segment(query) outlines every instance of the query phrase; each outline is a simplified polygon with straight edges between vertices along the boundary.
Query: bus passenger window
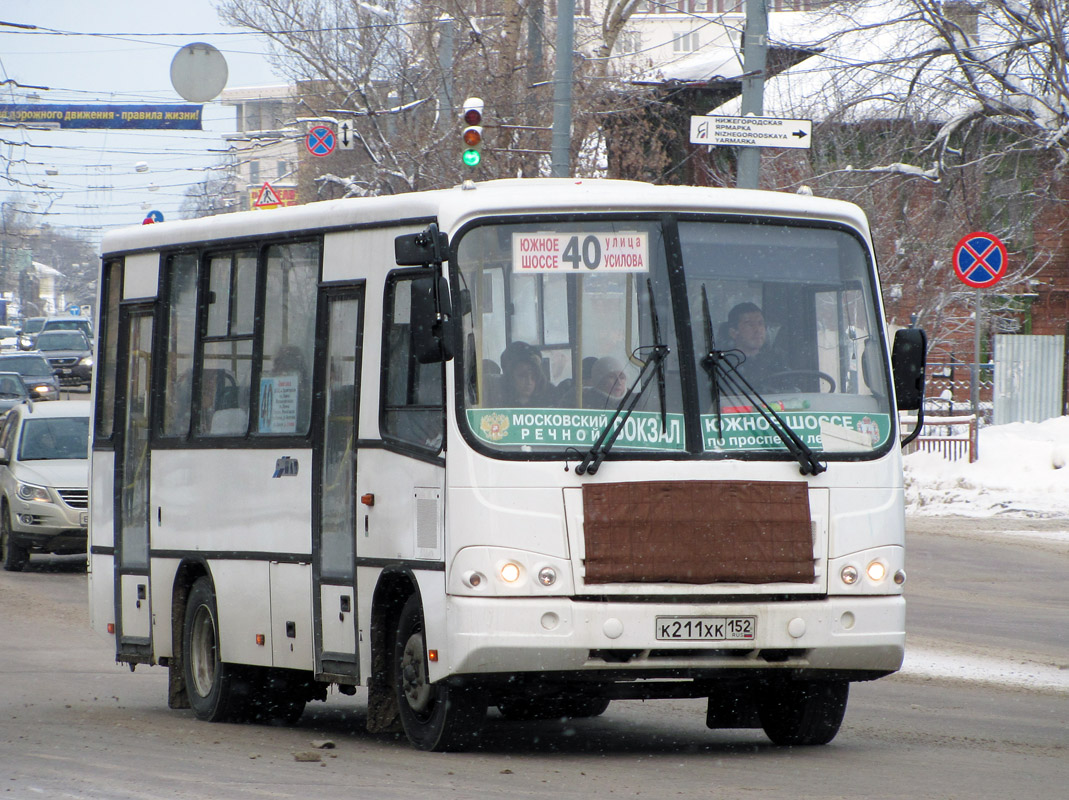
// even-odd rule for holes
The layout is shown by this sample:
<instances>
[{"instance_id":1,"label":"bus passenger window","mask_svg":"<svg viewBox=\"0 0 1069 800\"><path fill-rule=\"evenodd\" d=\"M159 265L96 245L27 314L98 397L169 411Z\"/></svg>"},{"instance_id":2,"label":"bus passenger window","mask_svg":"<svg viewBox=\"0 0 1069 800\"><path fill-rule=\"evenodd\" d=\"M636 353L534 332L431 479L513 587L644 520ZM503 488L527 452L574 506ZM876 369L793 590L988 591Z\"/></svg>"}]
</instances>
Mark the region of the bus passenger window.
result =
<instances>
[{"instance_id":1,"label":"bus passenger window","mask_svg":"<svg viewBox=\"0 0 1069 800\"><path fill-rule=\"evenodd\" d=\"M256 256L255 251L248 250L212 256L208 264L208 294L203 299L207 312L206 335L201 343L202 353L198 396L194 400L197 411L196 433L203 436L244 436L248 429L252 369L253 335L251 308L248 298L253 294Z\"/></svg>"},{"instance_id":2,"label":"bus passenger window","mask_svg":"<svg viewBox=\"0 0 1069 800\"><path fill-rule=\"evenodd\" d=\"M444 436L444 363L419 364L413 353L411 316L413 279L426 277L425 270L415 274L392 274L388 277L385 296L385 313L382 362L384 366L381 425L383 437L437 452L441 449Z\"/></svg>"},{"instance_id":3,"label":"bus passenger window","mask_svg":"<svg viewBox=\"0 0 1069 800\"><path fill-rule=\"evenodd\" d=\"M195 254L179 254L169 259L166 313L164 401L162 405L161 435L186 437L189 432L192 403L193 352L195 347L198 258Z\"/></svg>"},{"instance_id":4,"label":"bus passenger window","mask_svg":"<svg viewBox=\"0 0 1069 800\"><path fill-rule=\"evenodd\" d=\"M265 290L262 359L256 396L257 406L255 431L260 434L279 435L305 435L309 431L312 404L311 367L313 361L319 256L319 242L302 242L270 246L266 252Z\"/></svg>"}]
</instances>

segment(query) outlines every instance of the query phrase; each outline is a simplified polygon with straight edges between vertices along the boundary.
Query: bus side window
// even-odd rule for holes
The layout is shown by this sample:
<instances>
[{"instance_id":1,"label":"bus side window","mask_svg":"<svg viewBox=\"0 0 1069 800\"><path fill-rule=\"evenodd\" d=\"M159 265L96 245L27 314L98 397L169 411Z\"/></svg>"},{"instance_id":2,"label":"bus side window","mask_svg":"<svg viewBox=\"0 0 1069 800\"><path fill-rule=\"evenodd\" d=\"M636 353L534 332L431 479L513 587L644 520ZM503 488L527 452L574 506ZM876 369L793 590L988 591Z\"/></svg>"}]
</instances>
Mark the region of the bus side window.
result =
<instances>
[{"instance_id":1,"label":"bus side window","mask_svg":"<svg viewBox=\"0 0 1069 800\"><path fill-rule=\"evenodd\" d=\"M380 423L383 437L437 452L441 449L444 435L444 366L442 362L422 364L415 358L412 346L412 280L426 277L426 271L392 273L388 276L384 299L383 374Z\"/></svg>"},{"instance_id":2,"label":"bus side window","mask_svg":"<svg viewBox=\"0 0 1069 800\"><path fill-rule=\"evenodd\" d=\"M212 256L208 263L207 295L203 298L206 314L205 335L201 342L201 357L198 405L197 434L204 436L245 436L248 427L253 347L253 303L255 280L256 251L244 250Z\"/></svg>"}]
</instances>

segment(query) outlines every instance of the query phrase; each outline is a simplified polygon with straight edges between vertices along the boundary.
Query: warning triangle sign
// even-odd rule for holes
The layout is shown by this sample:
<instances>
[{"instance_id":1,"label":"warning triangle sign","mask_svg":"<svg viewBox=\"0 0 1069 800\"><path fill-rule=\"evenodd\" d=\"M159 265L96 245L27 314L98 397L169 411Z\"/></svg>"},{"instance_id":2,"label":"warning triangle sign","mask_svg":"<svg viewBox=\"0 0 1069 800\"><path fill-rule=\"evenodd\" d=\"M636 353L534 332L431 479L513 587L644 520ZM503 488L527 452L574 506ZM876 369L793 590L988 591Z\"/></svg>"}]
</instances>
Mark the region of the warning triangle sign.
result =
<instances>
[{"instance_id":1,"label":"warning triangle sign","mask_svg":"<svg viewBox=\"0 0 1069 800\"><path fill-rule=\"evenodd\" d=\"M265 181L254 204L255 208L264 208L282 205L282 200L274 189L268 182Z\"/></svg>"}]
</instances>

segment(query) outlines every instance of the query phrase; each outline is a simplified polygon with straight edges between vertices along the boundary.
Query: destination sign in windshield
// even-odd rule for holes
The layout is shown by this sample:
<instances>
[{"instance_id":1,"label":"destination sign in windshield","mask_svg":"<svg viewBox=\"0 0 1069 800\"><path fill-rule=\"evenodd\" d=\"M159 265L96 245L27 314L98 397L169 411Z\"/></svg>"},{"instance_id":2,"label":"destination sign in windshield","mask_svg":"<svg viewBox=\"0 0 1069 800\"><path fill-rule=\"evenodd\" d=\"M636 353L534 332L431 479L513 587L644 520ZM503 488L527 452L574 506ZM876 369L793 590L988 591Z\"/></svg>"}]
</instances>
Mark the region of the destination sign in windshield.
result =
<instances>
[{"instance_id":1,"label":"destination sign in windshield","mask_svg":"<svg viewBox=\"0 0 1069 800\"><path fill-rule=\"evenodd\" d=\"M644 232L616 232L562 233L550 232L538 232L512 233L513 273L589 272L649 272L648 234Z\"/></svg>"}]
</instances>

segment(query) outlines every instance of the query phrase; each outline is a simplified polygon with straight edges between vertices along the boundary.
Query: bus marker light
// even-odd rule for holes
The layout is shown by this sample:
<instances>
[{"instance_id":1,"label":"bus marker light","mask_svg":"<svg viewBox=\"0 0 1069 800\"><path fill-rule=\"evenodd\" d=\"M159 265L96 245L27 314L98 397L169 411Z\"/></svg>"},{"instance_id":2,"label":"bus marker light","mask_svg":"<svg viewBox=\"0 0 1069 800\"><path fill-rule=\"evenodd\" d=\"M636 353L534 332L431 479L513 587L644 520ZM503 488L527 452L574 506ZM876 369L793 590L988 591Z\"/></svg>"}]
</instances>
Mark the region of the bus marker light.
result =
<instances>
[{"instance_id":1,"label":"bus marker light","mask_svg":"<svg viewBox=\"0 0 1069 800\"><path fill-rule=\"evenodd\" d=\"M508 583L515 583L520 577L521 571L519 566L512 562L507 562L501 567L500 574L502 580Z\"/></svg>"},{"instance_id":2,"label":"bus marker light","mask_svg":"<svg viewBox=\"0 0 1069 800\"><path fill-rule=\"evenodd\" d=\"M429 649L428 652L428 660L431 662L438 662L438 651L435 649Z\"/></svg>"},{"instance_id":3,"label":"bus marker light","mask_svg":"<svg viewBox=\"0 0 1069 800\"><path fill-rule=\"evenodd\" d=\"M370 507L374 506L375 502L375 495L372 493L367 493L362 495L360 499L361 503L366 506Z\"/></svg>"},{"instance_id":4,"label":"bus marker light","mask_svg":"<svg viewBox=\"0 0 1069 800\"><path fill-rule=\"evenodd\" d=\"M901 569L895 572L893 579L894 583L900 586L904 584L906 580L906 573Z\"/></svg>"},{"instance_id":5,"label":"bus marker light","mask_svg":"<svg viewBox=\"0 0 1069 800\"><path fill-rule=\"evenodd\" d=\"M556 572L554 568L548 566L543 568L539 571L538 576L539 582L543 585L548 587L554 584L557 578Z\"/></svg>"},{"instance_id":6,"label":"bus marker light","mask_svg":"<svg viewBox=\"0 0 1069 800\"><path fill-rule=\"evenodd\" d=\"M485 576L478 572L472 571L462 574L462 580L464 584L471 588L479 588L485 580Z\"/></svg>"},{"instance_id":7,"label":"bus marker light","mask_svg":"<svg viewBox=\"0 0 1069 800\"><path fill-rule=\"evenodd\" d=\"M874 561L869 564L866 571L869 579L875 582L880 582L886 577L887 573L886 567L882 562Z\"/></svg>"},{"instance_id":8,"label":"bus marker light","mask_svg":"<svg viewBox=\"0 0 1069 800\"><path fill-rule=\"evenodd\" d=\"M265 646L266 638L264 634L260 633L255 635L255 643L259 646Z\"/></svg>"},{"instance_id":9,"label":"bus marker light","mask_svg":"<svg viewBox=\"0 0 1069 800\"><path fill-rule=\"evenodd\" d=\"M841 579L845 585L853 585L858 579L858 571L853 565L847 565L841 569Z\"/></svg>"},{"instance_id":10,"label":"bus marker light","mask_svg":"<svg viewBox=\"0 0 1069 800\"><path fill-rule=\"evenodd\" d=\"M115 635L115 622L110 622L106 625L108 634Z\"/></svg>"}]
</instances>

